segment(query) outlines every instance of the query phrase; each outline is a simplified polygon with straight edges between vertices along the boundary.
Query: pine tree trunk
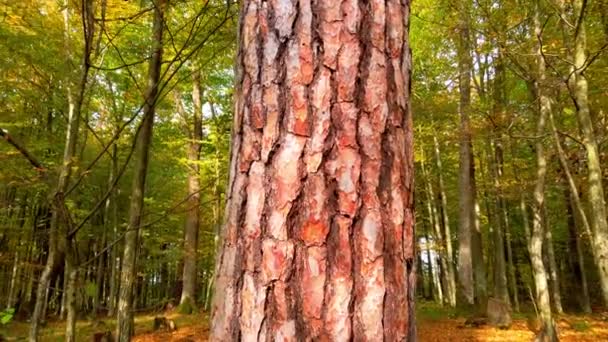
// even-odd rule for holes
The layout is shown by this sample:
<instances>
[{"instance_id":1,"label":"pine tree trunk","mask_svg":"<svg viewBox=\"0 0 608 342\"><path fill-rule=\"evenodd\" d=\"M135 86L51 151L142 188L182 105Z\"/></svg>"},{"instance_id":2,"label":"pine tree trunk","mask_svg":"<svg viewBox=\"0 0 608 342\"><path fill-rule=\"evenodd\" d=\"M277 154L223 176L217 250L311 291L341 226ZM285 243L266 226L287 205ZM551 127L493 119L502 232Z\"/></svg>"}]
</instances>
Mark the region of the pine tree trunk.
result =
<instances>
[{"instance_id":1,"label":"pine tree trunk","mask_svg":"<svg viewBox=\"0 0 608 342\"><path fill-rule=\"evenodd\" d=\"M608 222L602 177L602 171L597 139L590 112L588 96L588 83L584 72L587 61L586 48L585 14L583 6L587 3L582 0L573 1L574 13L580 14L577 24L577 29L575 33L574 61L574 76L571 80L571 86L574 90L573 93L579 126L582 132L583 144L586 150L588 178L588 198L590 206L591 225L593 230L593 247L595 251L599 277L603 296L604 306L608 308Z\"/></svg>"},{"instance_id":2,"label":"pine tree trunk","mask_svg":"<svg viewBox=\"0 0 608 342\"><path fill-rule=\"evenodd\" d=\"M236 101L226 223L221 235L212 312L211 339L216 341L327 340L412 341L415 337L413 304L415 280L415 243L413 231L413 170L412 127L409 101L410 53L407 33L409 10L408 1L372 0L365 6L354 0L339 2L302 0L297 7L291 2L249 0L242 2L241 20L237 66Z\"/></svg>"},{"instance_id":3,"label":"pine tree trunk","mask_svg":"<svg viewBox=\"0 0 608 342\"><path fill-rule=\"evenodd\" d=\"M119 342L129 342L133 334L133 289L135 281L137 268L136 257L139 246L139 231L144 203L144 191L148 165L150 144L151 143L160 74L162 58L162 40L164 20L164 9L166 4L164 0L159 0L154 8L153 34L153 46L148 73L148 86L146 90L141 127L136 144L135 156L136 160L134 180L130 201L129 222L125 236L120 281L120 289L118 302L117 329L116 335Z\"/></svg>"}]
</instances>

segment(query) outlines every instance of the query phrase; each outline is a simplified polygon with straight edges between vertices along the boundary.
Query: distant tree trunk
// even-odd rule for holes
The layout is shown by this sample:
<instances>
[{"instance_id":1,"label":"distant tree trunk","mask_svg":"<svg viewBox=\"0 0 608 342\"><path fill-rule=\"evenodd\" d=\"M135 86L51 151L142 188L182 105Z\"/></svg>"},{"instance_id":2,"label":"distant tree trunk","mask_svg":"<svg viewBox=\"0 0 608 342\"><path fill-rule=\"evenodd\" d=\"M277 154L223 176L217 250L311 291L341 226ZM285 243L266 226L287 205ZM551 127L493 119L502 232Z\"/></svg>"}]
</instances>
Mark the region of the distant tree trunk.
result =
<instances>
[{"instance_id":1,"label":"distant tree trunk","mask_svg":"<svg viewBox=\"0 0 608 342\"><path fill-rule=\"evenodd\" d=\"M263 7L258 0L243 1L237 63L236 100L226 221L221 236L211 320L211 341L324 340L414 341L415 337L413 304L415 280L415 241L413 229L413 172L412 125L409 101L410 58L408 34L409 1L370 0L365 7L355 0L339 2L302 0L296 5L291 2L266 2ZM313 34L321 44L313 44Z\"/></svg>"},{"instance_id":2,"label":"distant tree trunk","mask_svg":"<svg viewBox=\"0 0 608 342\"><path fill-rule=\"evenodd\" d=\"M149 152L154 121L162 57L162 38L163 32L165 0L158 0L154 9L153 34L153 45L147 78L148 84L145 95L145 103L143 109L143 117L139 134L136 143L135 156L136 160L132 191L130 201L129 222L125 236L124 248L120 281L120 288L118 304L117 325L117 331L116 335L119 342L129 342L133 334L133 288L136 276L136 257L139 246L138 240L142 214L143 213L145 184L148 166Z\"/></svg>"},{"instance_id":3,"label":"distant tree trunk","mask_svg":"<svg viewBox=\"0 0 608 342\"><path fill-rule=\"evenodd\" d=\"M562 301L561 299L560 282L558 276L558 268L553 243L553 238L552 234L546 213L544 216L545 226L545 239L544 244L547 260L546 266L548 269L549 277L551 284L551 289L552 301L555 311L559 314L563 313Z\"/></svg>"},{"instance_id":4,"label":"distant tree trunk","mask_svg":"<svg viewBox=\"0 0 608 342\"><path fill-rule=\"evenodd\" d=\"M590 205L591 224L593 231L593 247L597 256L596 260L603 298L604 306L608 308L608 222L602 177L602 171L597 139L590 111L588 96L588 84L585 74L586 64L588 60L586 53L585 11L589 11L586 7L586 0L575 0L573 4L574 10L578 17L574 40L574 76L570 80L571 88L573 88L573 99L575 104L578 122L582 133L583 143L586 151L587 163L588 200Z\"/></svg>"},{"instance_id":5,"label":"distant tree trunk","mask_svg":"<svg viewBox=\"0 0 608 342\"><path fill-rule=\"evenodd\" d=\"M485 312L486 310L488 295L488 290L486 264L484 261L483 246L483 239L479 217L480 217L480 209L476 194L477 194L474 174L471 179L473 187L472 191L474 195L473 201L474 205L473 228L471 239L472 253L474 273L474 279L475 303L479 312ZM473 166L472 167L471 171L474 171ZM472 158L470 162L474 162Z\"/></svg>"},{"instance_id":6,"label":"distant tree trunk","mask_svg":"<svg viewBox=\"0 0 608 342\"><path fill-rule=\"evenodd\" d=\"M114 244L111 248L109 266L111 267L109 283L110 287L108 301L108 317L113 317L116 313L116 308L119 289L119 277L121 266L121 262L119 257L120 245L116 240L118 237L118 208L116 191L113 191L110 197L110 201L112 208L112 240ZM112 173L117 175L118 169L118 158L117 154L118 150L116 144L114 144L112 150Z\"/></svg>"},{"instance_id":7,"label":"distant tree trunk","mask_svg":"<svg viewBox=\"0 0 608 342\"><path fill-rule=\"evenodd\" d=\"M505 232L507 252L507 259L509 275L509 284L512 292L514 309L516 312L520 312L519 297L519 293L517 283L515 263L513 253L512 244L512 240L508 210L503 200L503 207L502 209L505 222Z\"/></svg>"},{"instance_id":8,"label":"distant tree trunk","mask_svg":"<svg viewBox=\"0 0 608 342\"><path fill-rule=\"evenodd\" d=\"M445 269L447 282L446 285L447 292L446 294L449 305L452 307L456 307L456 283L454 271L453 248L451 234L451 228L449 222L447 199L443 177L443 170L441 158L440 147L437 137L434 135L434 147L439 184L439 191L441 198L441 207L443 227L445 248L446 250L446 258L447 264Z\"/></svg>"},{"instance_id":9,"label":"distant tree trunk","mask_svg":"<svg viewBox=\"0 0 608 342\"><path fill-rule=\"evenodd\" d=\"M200 192L200 158L202 134L202 112L201 89L201 80L200 71L196 70L193 74L193 88L192 92L193 106L192 122L188 121L189 140L187 156L188 160L188 199L187 203L188 209L186 220L184 239L184 253L183 284L180 301L181 311L188 314L192 313L195 306L196 294L197 266L197 254L198 240L200 225L200 203L201 199Z\"/></svg>"},{"instance_id":10,"label":"distant tree trunk","mask_svg":"<svg viewBox=\"0 0 608 342\"><path fill-rule=\"evenodd\" d=\"M444 247L444 238L442 232L440 219L435 200L436 196L432 185L429 172L427 172L425 165L425 158L423 154L421 165L422 172L426 186L427 207L429 215L430 226L432 227L433 244L435 247L435 253L438 257L431 257L429 252L429 263L432 265L437 258L441 264L441 271L438 267L434 267L432 276L435 286L439 286L439 289L435 289L434 294L435 299L438 299L439 303L443 304L444 300L444 296L442 287L442 283L446 285L446 289L449 281L445 270L448 268L446 251ZM443 277L442 281L439 280Z\"/></svg>"},{"instance_id":11,"label":"distant tree trunk","mask_svg":"<svg viewBox=\"0 0 608 342\"><path fill-rule=\"evenodd\" d=\"M494 154L494 159L489 161L492 163L495 195L494 202L495 216L493 233L494 241L493 255L494 257L494 296L504 302L505 304L510 305L507 281L507 270L505 256L504 232L505 222L502 218L502 214L503 200L500 180L503 176L502 153L502 148L500 144L493 141L490 144L491 150Z\"/></svg>"},{"instance_id":12,"label":"distant tree trunk","mask_svg":"<svg viewBox=\"0 0 608 342\"><path fill-rule=\"evenodd\" d=\"M89 44L93 35L92 16L91 8L93 0L85 0L83 19L85 44L80 78L75 100L73 94L73 87L67 84L68 112L68 122L63 159L60 169L57 185L50 199L51 203L54 203L52 211L51 226L49 237L49 252L45 266L41 274L36 293L36 301L34 311L32 315L29 336L29 342L37 341L40 320L46 315L46 310L49 286L51 279L51 274L59 262L60 256L58 252L59 247L68 245L66 239L69 231L65 231L65 222L60 222L57 211L61 210L55 202L58 197L62 199L68 188L75 156L84 94L88 78L91 48ZM69 8L67 5L64 10L64 36L66 51L70 52L69 39Z\"/></svg>"},{"instance_id":13,"label":"distant tree trunk","mask_svg":"<svg viewBox=\"0 0 608 342\"><path fill-rule=\"evenodd\" d=\"M75 246L71 246L66 249L73 250L66 252L66 262L67 276L66 284L67 282L66 291L66 312L67 310L65 340L67 342L72 342L76 341L76 331L77 307L76 298L78 274L78 266L77 257L73 251L78 247ZM68 244L74 244L76 241L69 241Z\"/></svg>"},{"instance_id":14,"label":"distant tree trunk","mask_svg":"<svg viewBox=\"0 0 608 342\"><path fill-rule=\"evenodd\" d=\"M542 55L542 32L540 20L539 0L534 2L534 38L537 42L536 52L537 72L535 86L535 91L539 107L538 111L539 115L536 133L538 137L535 144L537 169L536 174L537 179L534 190L533 221L529 245L529 251L536 292L536 302L539 311L541 326L541 330L538 337L540 341L552 342L559 340L552 315L548 279L542 255L544 235L543 209L545 204L545 181L547 170L547 163L544 150L544 145L542 137L545 133L545 126L546 120L551 110L551 101L546 91L545 61Z\"/></svg>"},{"instance_id":15,"label":"distant tree trunk","mask_svg":"<svg viewBox=\"0 0 608 342\"><path fill-rule=\"evenodd\" d=\"M459 7L460 20L458 26L458 62L460 103L459 101L460 129L459 180L458 184L459 194L459 231L458 276L462 298L469 304L474 304L475 293L474 288L473 259L472 252L472 237L474 229L474 219L475 215L473 185L473 158L470 121L470 87L472 67L472 62L470 53L469 20L469 5L468 0L459 0Z\"/></svg>"},{"instance_id":16,"label":"distant tree trunk","mask_svg":"<svg viewBox=\"0 0 608 342\"><path fill-rule=\"evenodd\" d=\"M569 249L570 263L574 274L575 280L574 285L581 284L576 286L577 294L581 308L585 314L589 314L593 311L591 309L585 263L581 238L584 232L578 232L575 216L574 203L570 189L567 187L564 191L564 197L566 201L568 230L569 234Z\"/></svg>"}]
</instances>

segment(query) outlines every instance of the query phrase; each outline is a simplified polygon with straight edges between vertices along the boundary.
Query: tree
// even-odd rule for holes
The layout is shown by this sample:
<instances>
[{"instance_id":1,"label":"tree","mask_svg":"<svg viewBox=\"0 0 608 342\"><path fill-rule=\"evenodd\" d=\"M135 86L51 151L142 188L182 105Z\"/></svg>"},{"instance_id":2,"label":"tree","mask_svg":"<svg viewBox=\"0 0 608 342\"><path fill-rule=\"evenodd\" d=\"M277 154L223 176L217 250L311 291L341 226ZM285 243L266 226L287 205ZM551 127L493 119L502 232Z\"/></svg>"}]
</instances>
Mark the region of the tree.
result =
<instances>
[{"instance_id":1,"label":"tree","mask_svg":"<svg viewBox=\"0 0 608 342\"><path fill-rule=\"evenodd\" d=\"M135 149L136 166L131 195L131 205L129 211L129 222L124 240L124 248L120 281L120 291L118 303L117 324L117 330L116 334L118 341L123 342L130 341L133 334L133 288L136 276L136 265L137 251L139 247L139 232L143 211L145 186L149 159L149 153L155 114L155 107L157 99L163 51L163 35L165 0L159 0L154 7L154 17L152 31L153 40L152 53L149 65L147 80L147 87L145 95L145 103L143 109L143 117Z\"/></svg>"},{"instance_id":2,"label":"tree","mask_svg":"<svg viewBox=\"0 0 608 342\"><path fill-rule=\"evenodd\" d=\"M533 222L529 245L529 251L533 273L536 292L536 302L538 307L541 325L541 330L538 337L539 341L557 341L558 337L552 315L547 271L543 262L543 244L545 236L546 224L543 213L545 204L545 186L547 170L547 162L545 154L544 142L541 137L545 134L545 128L546 122L552 109L551 100L547 92L546 83L546 70L545 61L542 55L542 31L541 27L539 1L534 2L534 38L537 42L535 51L536 59L536 76L534 92L538 101L538 121L536 133L537 137L535 145L537 170L537 177L534 189Z\"/></svg>"},{"instance_id":3,"label":"tree","mask_svg":"<svg viewBox=\"0 0 608 342\"><path fill-rule=\"evenodd\" d=\"M413 292L415 281L413 221L413 177L412 124L409 103L410 56L408 34L409 2L372 0L365 8L351 0L340 3L301 1L297 7L290 2L266 3L250 0L242 3L236 85L237 89L226 222L222 231L216 271L215 296L212 308L211 338L215 340L316 339L414 340Z\"/></svg>"},{"instance_id":4,"label":"tree","mask_svg":"<svg viewBox=\"0 0 608 342\"><path fill-rule=\"evenodd\" d=\"M202 133L202 120L201 79L200 70L193 72L193 88L192 92L193 108L193 113L190 120L186 119L188 137L189 139L187 156L189 172L188 179L188 210L184 234L184 251L183 286L180 301L181 311L187 313L192 313L195 306L196 292L197 258L198 236L200 225L200 205L201 201L200 168L200 160Z\"/></svg>"},{"instance_id":5,"label":"tree","mask_svg":"<svg viewBox=\"0 0 608 342\"><path fill-rule=\"evenodd\" d=\"M475 299L473 255L473 240L475 217L474 166L471 137L471 131L469 114L470 110L470 88L472 64L470 53L469 20L470 7L467 0L460 0L459 5L460 20L458 26L458 68L459 76L458 80L460 99L459 105L460 125L460 132L459 185L459 225L458 236L459 240L458 261L458 277L462 299L469 304L473 304Z\"/></svg>"}]
</instances>

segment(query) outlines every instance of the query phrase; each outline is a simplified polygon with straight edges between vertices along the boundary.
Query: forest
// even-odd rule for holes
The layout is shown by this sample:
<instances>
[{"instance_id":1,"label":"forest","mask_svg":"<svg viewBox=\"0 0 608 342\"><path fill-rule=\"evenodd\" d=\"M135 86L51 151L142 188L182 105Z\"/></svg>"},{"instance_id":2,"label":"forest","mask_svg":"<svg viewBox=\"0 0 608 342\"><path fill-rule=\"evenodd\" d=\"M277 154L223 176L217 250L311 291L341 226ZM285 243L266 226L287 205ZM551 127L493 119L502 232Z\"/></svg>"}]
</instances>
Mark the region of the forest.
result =
<instances>
[{"instance_id":1,"label":"forest","mask_svg":"<svg viewBox=\"0 0 608 342\"><path fill-rule=\"evenodd\" d=\"M0 0L0 341L352 341L608 341L608 211L608 0L553 0Z\"/></svg>"}]
</instances>

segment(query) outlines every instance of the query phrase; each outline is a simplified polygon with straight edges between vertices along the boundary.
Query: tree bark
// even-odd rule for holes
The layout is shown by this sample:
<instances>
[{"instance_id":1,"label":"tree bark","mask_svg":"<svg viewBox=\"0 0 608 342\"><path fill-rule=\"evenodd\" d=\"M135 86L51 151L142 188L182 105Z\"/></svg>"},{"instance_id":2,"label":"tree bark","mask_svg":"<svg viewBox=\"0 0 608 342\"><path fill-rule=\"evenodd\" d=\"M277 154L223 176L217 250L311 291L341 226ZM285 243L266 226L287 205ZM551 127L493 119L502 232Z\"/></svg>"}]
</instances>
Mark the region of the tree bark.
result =
<instances>
[{"instance_id":1,"label":"tree bark","mask_svg":"<svg viewBox=\"0 0 608 342\"><path fill-rule=\"evenodd\" d=\"M474 166L473 161L470 120L470 89L472 62L470 51L469 30L470 20L468 0L459 0L459 7L460 20L458 26L458 60L460 100L459 104L460 126L459 179L458 185L459 195L459 231L458 278L462 297L467 304L474 304L475 293L474 288L473 259L472 252L472 237L474 229L475 205L473 189L472 170Z\"/></svg>"},{"instance_id":2,"label":"tree bark","mask_svg":"<svg viewBox=\"0 0 608 342\"><path fill-rule=\"evenodd\" d=\"M504 230L506 226L502 216L503 202L501 186L500 180L503 176L502 153L502 148L498 142L490 141L491 152L494 154L494 158L490 160L492 166L493 172L495 196L494 201L495 215L493 235L494 239L494 246L493 250L494 262L494 295L506 304L510 305L507 280L507 270L505 257Z\"/></svg>"},{"instance_id":3,"label":"tree bark","mask_svg":"<svg viewBox=\"0 0 608 342\"><path fill-rule=\"evenodd\" d=\"M129 214L129 222L125 236L120 281L120 289L118 302L117 329L116 335L119 342L129 342L133 334L133 290L136 274L136 257L139 246L139 230L143 213L145 184L148 166L150 143L151 143L160 74L162 58L162 42L164 19L164 11L166 4L165 0L158 0L154 9L152 58L151 56L147 79L148 83L145 96L145 103L143 109L143 118L136 145L135 156L136 160L135 171L131 196L131 204Z\"/></svg>"},{"instance_id":4,"label":"tree bark","mask_svg":"<svg viewBox=\"0 0 608 342\"><path fill-rule=\"evenodd\" d=\"M597 139L590 112L588 96L588 84L585 74L587 60L586 49L585 10L586 1L580 0L573 1L574 12L578 15L574 39L575 43L574 50L574 75L570 82L579 125L582 133L583 143L586 152L587 164L588 199L590 206L591 225L593 232L593 248L597 256L596 261L598 268L604 306L608 308L608 222L602 177L602 171Z\"/></svg>"},{"instance_id":5,"label":"tree bark","mask_svg":"<svg viewBox=\"0 0 608 342\"><path fill-rule=\"evenodd\" d=\"M530 235L529 250L536 292L536 303L538 307L541 325L541 330L539 334L539 340L552 342L558 339L552 314L548 281L548 275L545 269L542 256L544 233L543 211L545 198L545 182L547 170L547 164L542 137L545 133L545 126L546 120L551 110L551 101L546 91L545 61L542 55L542 32L540 20L539 0L534 2L534 37L537 41L535 55L536 53L537 70L535 90L539 105L538 111L539 115L536 133L538 137L535 144L537 169L536 174L536 181L533 193L534 198L532 231Z\"/></svg>"},{"instance_id":6,"label":"tree bark","mask_svg":"<svg viewBox=\"0 0 608 342\"><path fill-rule=\"evenodd\" d=\"M302 0L297 7L291 2L243 0L237 61L236 101L226 223L221 235L212 312L211 339L219 341L326 340L413 341L415 337L413 304L415 279L415 243L413 231L413 177L412 120L409 103L410 57L408 35L409 1L372 0L365 6L354 0L339 2Z\"/></svg>"},{"instance_id":7,"label":"tree bark","mask_svg":"<svg viewBox=\"0 0 608 342\"><path fill-rule=\"evenodd\" d=\"M110 289L109 288L108 307L108 317L112 317L116 314L116 310L119 287L119 279L118 275L120 274L121 264L119 243L114 242L114 244L111 248L109 266L111 267L109 283ZM118 197L115 190L113 191L110 197L110 201L112 208L112 241L116 241L118 237L118 206L117 201ZM117 157L118 149L115 143L112 149L112 162L111 171L115 176L118 171L118 155Z\"/></svg>"},{"instance_id":8,"label":"tree bark","mask_svg":"<svg viewBox=\"0 0 608 342\"><path fill-rule=\"evenodd\" d=\"M546 256L548 261L548 265L545 265L548 267L549 277L551 284L551 289L552 301L555 311L559 314L563 313L562 301L561 298L560 283L558 275L558 265L553 245L553 238L551 229L549 227L548 219L546 214L544 214L545 228L545 240Z\"/></svg>"}]
</instances>

